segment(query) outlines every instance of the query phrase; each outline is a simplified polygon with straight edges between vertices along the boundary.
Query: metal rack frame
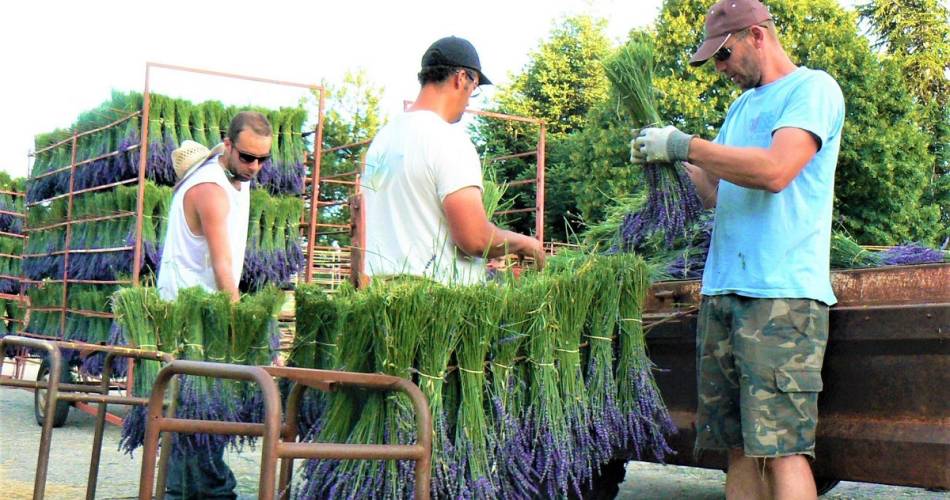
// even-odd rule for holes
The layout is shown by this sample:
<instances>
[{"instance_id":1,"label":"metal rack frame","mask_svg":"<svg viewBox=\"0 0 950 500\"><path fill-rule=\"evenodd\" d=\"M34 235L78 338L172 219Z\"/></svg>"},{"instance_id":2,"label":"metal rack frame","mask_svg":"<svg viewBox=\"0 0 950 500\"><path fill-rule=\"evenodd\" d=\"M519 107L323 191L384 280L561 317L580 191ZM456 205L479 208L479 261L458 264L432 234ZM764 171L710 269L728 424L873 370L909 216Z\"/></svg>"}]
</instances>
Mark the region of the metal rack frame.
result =
<instances>
[{"instance_id":1,"label":"metal rack frame","mask_svg":"<svg viewBox=\"0 0 950 500\"><path fill-rule=\"evenodd\" d=\"M146 406L149 401L145 398L114 396L110 395L110 380L115 357L151 360L167 363L173 362L175 358L170 354L157 351L148 351L110 346L98 346L74 342L45 340L28 337L8 335L0 339L0 350L8 345L45 351L50 360L49 382L20 380L4 377L0 378L0 386L18 387L35 390L46 390L44 406L44 417L38 453L33 496L34 500L44 499L49 461L55 408L59 401L98 403L86 494L87 500L94 500L97 486L99 465L107 413L107 404ZM63 366L61 349L74 349L106 354L102 378L98 384L69 384L60 382ZM167 474L168 454L171 444L170 435L164 438L159 466L159 475L163 481ZM172 398L167 413L174 415L177 398ZM177 393L177 384L172 390Z\"/></svg>"},{"instance_id":2,"label":"metal rack frame","mask_svg":"<svg viewBox=\"0 0 950 500\"><path fill-rule=\"evenodd\" d=\"M408 380L389 375L294 368L251 366L191 361L172 361L159 372L148 405L148 416L139 489L139 499L150 499L157 485L160 492L164 490L163 480L155 481L155 459L160 435L163 430L166 438L172 433L206 433L224 435L259 436L263 438L261 445L261 468L258 498L288 498L294 458L325 459L415 460L415 499L429 499L431 468L432 422L427 400L417 386ZM409 397L414 407L417 432L415 445L379 445L297 442L300 401L306 388L313 388L330 393L341 387L354 387L382 391L401 391ZM263 423L223 422L162 417L162 405L169 382L176 374L239 380L256 383L262 391L264 406ZM290 379L294 382L287 405L287 423L283 424L280 396L274 377ZM280 460L279 489L275 490L275 482L278 478L277 460Z\"/></svg>"}]
</instances>

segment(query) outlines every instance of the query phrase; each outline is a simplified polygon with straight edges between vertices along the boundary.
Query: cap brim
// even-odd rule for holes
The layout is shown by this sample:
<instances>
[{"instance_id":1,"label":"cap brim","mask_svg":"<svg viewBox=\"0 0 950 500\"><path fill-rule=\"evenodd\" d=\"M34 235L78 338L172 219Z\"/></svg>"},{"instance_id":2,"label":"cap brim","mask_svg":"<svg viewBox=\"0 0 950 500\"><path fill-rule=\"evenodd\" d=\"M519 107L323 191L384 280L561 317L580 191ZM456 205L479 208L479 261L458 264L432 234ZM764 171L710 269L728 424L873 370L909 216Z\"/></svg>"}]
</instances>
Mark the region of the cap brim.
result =
<instances>
[{"instance_id":1,"label":"cap brim","mask_svg":"<svg viewBox=\"0 0 950 500\"><path fill-rule=\"evenodd\" d=\"M701 66L719 50L721 49L729 36L729 33L706 39L689 61L690 66Z\"/></svg>"},{"instance_id":2,"label":"cap brim","mask_svg":"<svg viewBox=\"0 0 950 500\"><path fill-rule=\"evenodd\" d=\"M484 85L493 85L493 82L485 75L480 70L476 70L478 74L479 78L479 86Z\"/></svg>"}]
</instances>

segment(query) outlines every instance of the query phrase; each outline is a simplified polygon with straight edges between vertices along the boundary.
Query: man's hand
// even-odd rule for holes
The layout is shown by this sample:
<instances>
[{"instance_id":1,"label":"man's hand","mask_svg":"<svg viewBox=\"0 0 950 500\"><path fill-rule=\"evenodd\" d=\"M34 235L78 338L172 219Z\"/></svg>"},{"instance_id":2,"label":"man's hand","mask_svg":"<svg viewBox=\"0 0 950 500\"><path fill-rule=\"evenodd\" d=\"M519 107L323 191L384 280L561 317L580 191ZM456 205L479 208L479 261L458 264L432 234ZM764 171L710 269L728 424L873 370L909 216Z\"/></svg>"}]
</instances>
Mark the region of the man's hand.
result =
<instances>
[{"instance_id":1,"label":"man's hand","mask_svg":"<svg viewBox=\"0 0 950 500\"><path fill-rule=\"evenodd\" d=\"M641 129L638 135L633 139L631 149L631 161L636 164L664 162L684 161L688 159L689 143L693 136L681 132L673 125L661 128L652 127Z\"/></svg>"},{"instance_id":2,"label":"man's hand","mask_svg":"<svg viewBox=\"0 0 950 500\"><path fill-rule=\"evenodd\" d=\"M545 255L543 246L541 242L535 238L522 235L523 240L516 252L520 256L533 258L538 269L543 268L545 260Z\"/></svg>"}]
</instances>

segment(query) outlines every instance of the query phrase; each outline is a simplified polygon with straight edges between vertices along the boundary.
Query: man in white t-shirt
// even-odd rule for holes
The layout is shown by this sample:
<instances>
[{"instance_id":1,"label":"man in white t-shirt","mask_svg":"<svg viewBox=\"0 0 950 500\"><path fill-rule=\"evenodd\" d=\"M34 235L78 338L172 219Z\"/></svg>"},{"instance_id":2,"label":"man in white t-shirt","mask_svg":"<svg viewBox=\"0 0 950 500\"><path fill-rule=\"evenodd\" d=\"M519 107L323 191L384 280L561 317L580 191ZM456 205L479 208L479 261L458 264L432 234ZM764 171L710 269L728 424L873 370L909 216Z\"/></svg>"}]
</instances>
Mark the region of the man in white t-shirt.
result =
<instances>
[{"instance_id":1,"label":"man in white t-shirt","mask_svg":"<svg viewBox=\"0 0 950 500\"><path fill-rule=\"evenodd\" d=\"M369 149L362 181L366 227L365 273L370 276L384 276L406 274L429 277L443 283L470 284L482 281L485 276L485 259L511 254L531 257L541 264L544 256L541 242L535 238L500 229L488 221L482 202L482 175L479 157L468 135L457 123L461 118L471 96L478 86L492 83L482 72L478 56L471 43L455 36L438 39L425 52L418 77L421 87L419 94L408 111L396 117L379 131Z\"/></svg>"}]
</instances>

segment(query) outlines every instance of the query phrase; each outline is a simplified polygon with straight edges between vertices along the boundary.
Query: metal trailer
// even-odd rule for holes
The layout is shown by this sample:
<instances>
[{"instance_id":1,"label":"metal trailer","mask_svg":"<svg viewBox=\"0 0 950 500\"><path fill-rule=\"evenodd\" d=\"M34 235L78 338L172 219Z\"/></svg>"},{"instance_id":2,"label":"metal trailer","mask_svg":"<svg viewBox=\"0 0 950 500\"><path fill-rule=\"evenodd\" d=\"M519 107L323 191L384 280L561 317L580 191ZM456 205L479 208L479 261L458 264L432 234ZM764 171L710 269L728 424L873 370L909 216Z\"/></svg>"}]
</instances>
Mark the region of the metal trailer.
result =
<instances>
[{"instance_id":1,"label":"metal trailer","mask_svg":"<svg viewBox=\"0 0 950 500\"><path fill-rule=\"evenodd\" d=\"M813 466L819 489L827 492L840 480L867 482L945 490L950 489L950 264L887 267L832 272L832 284L839 302L830 309L829 339L822 373L824 388L820 395L815 462ZM700 281L672 281L653 284L648 294L644 316L649 354L656 366L655 379L679 432L669 440L677 454L666 458L669 464L726 470L726 454L705 452L698 458L693 456L696 402L696 324L700 293ZM605 469L597 486L602 492L614 488L623 477L623 460L617 460Z\"/></svg>"}]
</instances>

